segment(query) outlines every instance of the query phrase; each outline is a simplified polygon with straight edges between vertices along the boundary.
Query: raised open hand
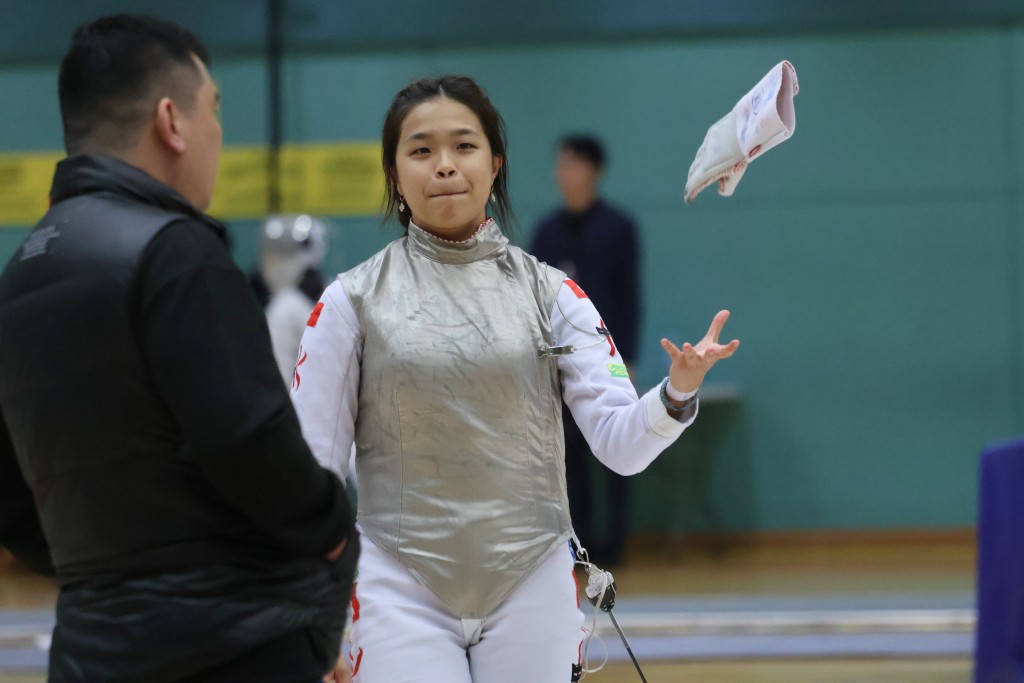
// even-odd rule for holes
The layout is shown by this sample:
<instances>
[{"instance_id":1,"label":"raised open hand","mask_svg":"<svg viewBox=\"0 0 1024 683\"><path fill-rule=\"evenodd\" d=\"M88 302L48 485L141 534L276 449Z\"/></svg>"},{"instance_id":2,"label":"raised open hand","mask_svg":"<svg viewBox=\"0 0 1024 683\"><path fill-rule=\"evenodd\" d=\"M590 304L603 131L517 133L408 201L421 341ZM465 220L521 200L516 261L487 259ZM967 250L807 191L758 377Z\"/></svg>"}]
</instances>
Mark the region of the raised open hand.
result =
<instances>
[{"instance_id":1,"label":"raised open hand","mask_svg":"<svg viewBox=\"0 0 1024 683\"><path fill-rule=\"evenodd\" d=\"M669 374L671 386L681 392L692 392L699 388L707 372L718 360L732 356L741 343L735 339L725 345L719 344L719 338L725 323L731 314L728 310L723 310L716 314L705 337L694 346L687 342L683 343L680 349L667 339L662 339L661 344L670 357L671 363Z\"/></svg>"}]
</instances>

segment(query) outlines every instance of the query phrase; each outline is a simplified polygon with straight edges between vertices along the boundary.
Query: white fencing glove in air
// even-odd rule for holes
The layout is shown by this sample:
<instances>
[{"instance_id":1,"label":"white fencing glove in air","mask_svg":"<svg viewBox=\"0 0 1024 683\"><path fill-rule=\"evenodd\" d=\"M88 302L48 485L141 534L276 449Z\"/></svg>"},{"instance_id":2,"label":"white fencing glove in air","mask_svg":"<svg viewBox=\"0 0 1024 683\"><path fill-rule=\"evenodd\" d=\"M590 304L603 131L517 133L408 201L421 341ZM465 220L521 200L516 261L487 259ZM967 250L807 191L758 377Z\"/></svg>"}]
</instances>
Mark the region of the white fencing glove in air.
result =
<instances>
[{"instance_id":1,"label":"white fencing glove in air","mask_svg":"<svg viewBox=\"0 0 1024 683\"><path fill-rule=\"evenodd\" d=\"M685 201L690 204L702 190L716 180L721 196L731 196L750 161L789 138L795 130L795 113L793 99L799 90L795 68L789 61L781 61L751 90L743 97L727 115L711 126L690 168L685 189Z\"/></svg>"}]
</instances>

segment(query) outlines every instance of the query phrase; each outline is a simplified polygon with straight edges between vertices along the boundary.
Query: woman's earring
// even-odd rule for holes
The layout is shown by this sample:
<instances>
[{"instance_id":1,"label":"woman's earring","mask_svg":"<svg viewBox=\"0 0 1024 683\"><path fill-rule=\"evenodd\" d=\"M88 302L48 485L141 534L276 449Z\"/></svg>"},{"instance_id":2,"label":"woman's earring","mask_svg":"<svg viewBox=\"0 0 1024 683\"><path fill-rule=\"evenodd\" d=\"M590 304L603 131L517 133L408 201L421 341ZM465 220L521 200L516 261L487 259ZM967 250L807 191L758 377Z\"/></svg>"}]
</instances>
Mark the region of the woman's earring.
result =
<instances>
[{"instance_id":1,"label":"woman's earring","mask_svg":"<svg viewBox=\"0 0 1024 683\"><path fill-rule=\"evenodd\" d=\"M495 194L493 190L490 194L490 200L492 204L496 204L497 202Z\"/></svg>"},{"instance_id":2,"label":"woman's earring","mask_svg":"<svg viewBox=\"0 0 1024 683\"><path fill-rule=\"evenodd\" d=\"M399 197L399 203L398 205L399 213L401 213L405 212L405 208L404 199L400 194Z\"/></svg>"}]
</instances>

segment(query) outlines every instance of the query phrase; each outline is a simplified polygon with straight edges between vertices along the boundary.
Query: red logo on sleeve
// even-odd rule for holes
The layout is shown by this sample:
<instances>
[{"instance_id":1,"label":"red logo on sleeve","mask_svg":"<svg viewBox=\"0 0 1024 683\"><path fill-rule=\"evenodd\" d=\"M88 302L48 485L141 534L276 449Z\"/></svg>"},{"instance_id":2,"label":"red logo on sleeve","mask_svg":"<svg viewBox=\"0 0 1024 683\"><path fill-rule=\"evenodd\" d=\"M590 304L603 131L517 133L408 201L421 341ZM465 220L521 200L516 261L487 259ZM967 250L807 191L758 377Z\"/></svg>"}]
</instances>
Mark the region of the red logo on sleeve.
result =
<instances>
[{"instance_id":1,"label":"red logo on sleeve","mask_svg":"<svg viewBox=\"0 0 1024 683\"><path fill-rule=\"evenodd\" d=\"M564 282L576 295L580 299L587 299L588 297L582 288L570 278L565 278Z\"/></svg>"},{"instance_id":2,"label":"red logo on sleeve","mask_svg":"<svg viewBox=\"0 0 1024 683\"><path fill-rule=\"evenodd\" d=\"M607 342L609 343L610 349L609 355L614 356L616 352L616 349L610 332L605 325L603 319L599 321L600 325L595 328L598 334L606 337Z\"/></svg>"},{"instance_id":3,"label":"red logo on sleeve","mask_svg":"<svg viewBox=\"0 0 1024 683\"><path fill-rule=\"evenodd\" d=\"M318 302L315 306L307 322L307 327L316 327L319 317L324 306L323 302Z\"/></svg>"},{"instance_id":4,"label":"red logo on sleeve","mask_svg":"<svg viewBox=\"0 0 1024 683\"><path fill-rule=\"evenodd\" d=\"M307 361L308 354L304 353L300 345L299 352L299 357L293 369L292 383L291 387L293 391L297 391L300 387L301 383L301 377L299 371L299 367Z\"/></svg>"}]
</instances>

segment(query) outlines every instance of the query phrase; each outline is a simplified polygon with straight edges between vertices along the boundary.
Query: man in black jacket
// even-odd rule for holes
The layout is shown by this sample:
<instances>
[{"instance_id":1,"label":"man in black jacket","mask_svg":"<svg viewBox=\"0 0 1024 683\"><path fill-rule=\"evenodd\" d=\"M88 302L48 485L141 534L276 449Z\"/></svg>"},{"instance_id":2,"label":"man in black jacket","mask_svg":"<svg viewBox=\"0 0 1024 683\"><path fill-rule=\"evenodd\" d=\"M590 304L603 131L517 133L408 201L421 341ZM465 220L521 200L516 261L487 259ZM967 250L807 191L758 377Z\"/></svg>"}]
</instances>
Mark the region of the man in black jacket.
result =
<instances>
[{"instance_id":1,"label":"man in black jacket","mask_svg":"<svg viewBox=\"0 0 1024 683\"><path fill-rule=\"evenodd\" d=\"M118 15L78 28L61 68L59 90L68 158L57 165L49 210L0 275L0 542L36 570L55 574L60 587L50 659L51 681L315 681L333 668L338 652L358 549L349 503L340 480L317 464L301 436L299 424L275 366L264 316L226 248L224 228L201 212L209 206L221 144L218 93L207 71L209 55L197 38L174 24L140 16Z\"/></svg>"}]
</instances>

